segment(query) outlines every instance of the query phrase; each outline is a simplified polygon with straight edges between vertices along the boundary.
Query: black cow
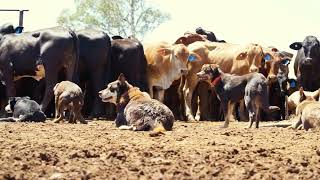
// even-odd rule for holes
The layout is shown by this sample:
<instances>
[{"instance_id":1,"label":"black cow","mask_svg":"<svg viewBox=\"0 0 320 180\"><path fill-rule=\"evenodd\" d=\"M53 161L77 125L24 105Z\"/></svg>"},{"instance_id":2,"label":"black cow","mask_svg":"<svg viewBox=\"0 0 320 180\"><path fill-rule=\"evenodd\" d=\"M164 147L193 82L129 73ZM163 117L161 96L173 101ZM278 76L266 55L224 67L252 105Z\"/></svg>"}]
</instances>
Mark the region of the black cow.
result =
<instances>
[{"instance_id":1,"label":"black cow","mask_svg":"<svg viewBox=\"0 0 320 180\"><path fill-rule=\"evenodd\" d=\"M218 40L213 32L205 30L201 27L197 27L199 28L195 28L197 29L195 30L197 34L204 35L206 36L209 41L214 42L224 42L224 43L227 41L223 40Z\"/></svg>"},{"instance_id":2,"label":"black cow","mask_svg":"<svg viewBox=\"0 0 320 180\"><path fill-rule=\"evenodd\" d=\"M304 40L303 42L295 42L290 45L290 49L298 50L296 58L294 64L294 71L297 78L298 87L303 87L304 90L309 91L313 91L317 90L320 86L320 44L317 38L313 36L307 36Z\"/></svg>"},{"instance_id":3,"label":"black cow","mask_svg":"<svg viewBox=\"0 0 320 180\"><path fill-rule=\"evenodd\" d=\"M116 39L112 40L111 45L111 81L116 81L119 76L122 72L124 74L128 82L134 86L139 87L141 91L145 91L148 92L148 87L146 75L147 62L144 54L144 50L142 45L137 39L133 38L127 38L121 39L118 35Z\"/></svg>"},{"instance_id":4,"label":"black cow","mask_svg":"<svg viewBox=\"0 0 320 180\"><path fill-rule=\"evenodd\" d=\"M101 116L104 110L103 105L98 95L99 91L104 88L105 85L109 83L110 73L110 54L111 42L110 38L107 34L102 31L93 29L82 29L84 30L77 31L77 33L80 43L79 71L80 79L80 84L85 93L85 102L83 110L86 111L83 113L87 116L89 115L95 117Z\"/></svg>"},{"instance_id":5,"label":"black cow","mask_svg":"<svg viewBox=\"0 0 320 180\"><path fill-rule=\"evenodd\" d=\"M23 33L19 35L13 34L8 34L3 36L0 41L0 69L3 74L3 79L6 86L6 93L8 97L14 97L16 94L16 90L14 84L14 80L22 76L36 76L38 80L45 76L45 80L46 88L41 105L42 111L44 111L52 98L53 94L53 88L58 80L58 74L64 73L66 79L70 81L76 81L78 80L76 72L77 68L79 52L79 41L77 36L73 31L60 27L53 27L55 28L44 29L32 32Z\"/></svg>"}]
</instances>

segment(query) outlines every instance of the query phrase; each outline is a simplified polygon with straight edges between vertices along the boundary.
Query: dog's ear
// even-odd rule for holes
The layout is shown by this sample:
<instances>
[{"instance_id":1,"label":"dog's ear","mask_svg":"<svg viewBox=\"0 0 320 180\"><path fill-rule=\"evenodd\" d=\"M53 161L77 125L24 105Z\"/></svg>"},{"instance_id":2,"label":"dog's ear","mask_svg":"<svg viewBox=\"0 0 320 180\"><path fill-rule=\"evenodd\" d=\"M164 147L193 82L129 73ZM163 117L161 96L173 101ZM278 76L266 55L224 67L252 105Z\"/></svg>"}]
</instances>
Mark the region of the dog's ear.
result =
<instances>
[{"instance_id":1,"label":"dog's ear","mask_svg":"<svg viewBox=\"0 0 320 180\"><path fill-rule=\"evenodd\" d=\"M58 83L54 86L53 90L54 92L60 83Z\"/></svg>"},{"instance_id":2,"label":"dog's ear","mask_svg":"<svg viewBox=\"0 0 320 180\"><path fill-rule=\"evenodd\" d=\"M319 95L320 91L320 90L319 88L314 96L313 94L313 99L317 101L319 100L320 93Z\"/></svg>"},{"instance_id":3,"label":"dog's ear","mask_svg":"<svg viewBox=\"0 0 320 180\"><path fill-rule=\"evenodd\" d=\"M14 105L16 101L16 97L9 97L8 100L8 104L14 103Z\"/></svg>"},{"instance_id":4,"label":"dog's ear","mask_svg":"<svg viewBox=\"0 0 320 180\"><path fill-rule=\"evenodd\" d=\"M30 100L31 98L28 96L23 96L25 97L21 97L21 99L26 99Z\"/></svg>"},{"instance_id":5,"label":"dog's ear","mask_svg":"<svg viewBox=\"0 0 320 180\"><path fill-rule=\"evenodd\" d=\"M7 112L12 112L16 103L19 98L20 100L20 97L9 97L8 102L8 104L5 109L6 109Z\"/></svg>"},{"instance_id":6,"label":"dog's ear","mask_svg":"<svg viewBox=\"0 0 320 180\"><path fill-rule=\"evenodd\" d=\"M210 67L212 71L218 70L219 69L219 65L217 64L210 64Z\"/></svg>"},{"instance_id":7,"label":"dog's ear","mask_svg":"<svg viewBox=\"0 0 320 180\"><path fill-rule=\"evenodd\" d=\"M118 79L121 83L125 83L126 79L123 73L121 73L118 78Z\"/></svg>"},{"instance_id":8,"label":"dog's ear","mask_svg":"<svg viewBox=\"0 0 320 180\"><path fill-rule=\"evenodd\" d=\"M306 98L306 97L304 93L303 87L300 87L299 91L300 97L299 102L301 102L305 100Z\"/></svg>"}]
</instances>

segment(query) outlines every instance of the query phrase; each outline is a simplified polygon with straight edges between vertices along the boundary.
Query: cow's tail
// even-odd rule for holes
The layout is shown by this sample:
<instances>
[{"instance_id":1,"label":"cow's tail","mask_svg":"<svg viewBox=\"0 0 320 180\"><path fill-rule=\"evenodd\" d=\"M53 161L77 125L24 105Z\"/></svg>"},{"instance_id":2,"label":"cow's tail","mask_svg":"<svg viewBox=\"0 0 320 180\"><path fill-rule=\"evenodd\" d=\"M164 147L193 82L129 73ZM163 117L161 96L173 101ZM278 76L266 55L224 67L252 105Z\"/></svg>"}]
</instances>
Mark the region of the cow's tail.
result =
<instances>
[{"instance_id":1,"label":"cow's tail","mask_svg":"<svg viewBox=\"0 0 320 180\"><path fill-rule=\"evenodd\" d=\"M79 84L80 83L78 69L79 63L80 49L79 51L80 42L78 37L74 30L70 29L67 30L69 30L69 34L72 36L73 44L73 51L75 58L74 69L72 77L72 81L76 83L77 84Z\"/></svg>"},{"instance_id":2,"label":"cow's tail","mask_svg":"<svg viewBox=\"0 0 320 180\"><path fill-rule=\"evenodd\" d=\"M112 82L113 78L112 80L111 73L112 75L111 71L111 67L112 55L111 50L112 52L111 45L111 40L109 36L107 35L109 34L104 33L106 34L106 38L108 42L107 46L108 46L107 59L106 69L105 82L103 82L107 84L111 82Z\"/></svg>"}]
</instances>

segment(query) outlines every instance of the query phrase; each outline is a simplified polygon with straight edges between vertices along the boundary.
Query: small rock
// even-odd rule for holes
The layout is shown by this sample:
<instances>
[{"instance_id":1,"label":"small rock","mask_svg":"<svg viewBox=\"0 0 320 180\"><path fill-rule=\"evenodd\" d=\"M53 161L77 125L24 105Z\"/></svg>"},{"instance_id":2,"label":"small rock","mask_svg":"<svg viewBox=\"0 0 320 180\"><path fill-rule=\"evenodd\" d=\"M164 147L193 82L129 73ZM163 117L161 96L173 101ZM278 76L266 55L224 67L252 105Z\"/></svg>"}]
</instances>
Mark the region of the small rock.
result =
<instances>
[{"instance_id":1,"label":"small rock","mask_svg":"<svg viewBox=\"0 0 320 180\"><path fill-rule=\"evenodd\" d=\"M52 174L49 178L50 180L54 180L61 179L63 178L63 174L61 173L56 173Z\"/></svg>"}]
</instances>

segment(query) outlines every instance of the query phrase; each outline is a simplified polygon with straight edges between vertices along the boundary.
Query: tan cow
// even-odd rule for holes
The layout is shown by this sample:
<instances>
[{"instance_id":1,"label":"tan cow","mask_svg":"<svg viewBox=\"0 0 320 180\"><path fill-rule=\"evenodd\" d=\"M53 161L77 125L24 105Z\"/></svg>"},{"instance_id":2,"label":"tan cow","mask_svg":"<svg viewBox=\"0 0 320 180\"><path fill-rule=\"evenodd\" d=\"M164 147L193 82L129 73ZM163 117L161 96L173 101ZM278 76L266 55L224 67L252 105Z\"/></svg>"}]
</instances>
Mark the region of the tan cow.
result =
<instances>
[{"instance_id":1,"label":"tan cow","mask_svg":"<svg viewBox=\"0 0 320 180\"><path fill-rule=\"evenodd\" d=\"M164 96L164 90L169 88L174 81L179 79L182 75L187 73L187 61L189 55L189 51L185 45L181 44L174 44L174 45L164 42L157 42L159 43L146 44L144 45L145 49L145 55L148 63L147 70L147 75L149 87L149 92L151 97L163 102Z\"/></svg>"},{"instance_id":2,"label":"tan cow","mask_svg":"<svg viewBox=\"0 0 320 180\"><path fill-rule=\"evenodd\" d=\"M257 72L261 66L261 62L264 57L262 47L256 44L249 44L244 46L235 44L226 43L204 42L194 42L188 46L190 53L196 55L197 62L190 62L188 68L189 71L184 85L183 92L185 100L185 113L187 117L187 120L193 121L194 120L193 112L191 108L192 100L192 96L197 85L198 81L196 73L199 72L203 64L218 64L223 72L239 75L243 75L252 72ZM200 102L200 110L201 106L205 106L207 102ZM198 112L201 114L201 111Z\"/></svg>"}]
</instances>

